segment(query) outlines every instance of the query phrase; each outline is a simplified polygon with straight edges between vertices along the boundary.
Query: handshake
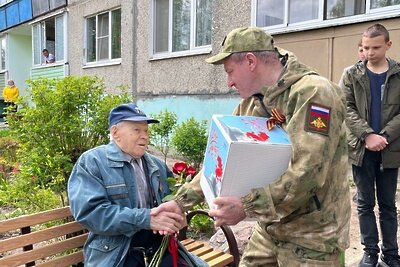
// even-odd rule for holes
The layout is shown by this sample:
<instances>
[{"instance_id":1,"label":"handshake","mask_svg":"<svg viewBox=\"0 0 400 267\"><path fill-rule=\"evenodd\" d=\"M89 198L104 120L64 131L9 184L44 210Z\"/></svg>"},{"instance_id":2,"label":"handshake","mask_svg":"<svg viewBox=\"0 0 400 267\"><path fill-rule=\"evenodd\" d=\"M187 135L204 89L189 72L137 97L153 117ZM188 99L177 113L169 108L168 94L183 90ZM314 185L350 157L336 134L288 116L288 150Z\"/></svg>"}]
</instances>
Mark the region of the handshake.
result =
<instances>
[{"instance_id":1,"label":"handshake","mask_svg":"<svg viewBox=\"0 0 400 267\"><path fill-rule=\"evenodd\" d=\"M187 225L186 217L181 208L175 200L172 200L164 203L155 208L151 209L150 216L150 228L155 233L157 232L162 235L172 234L177 232ZM216 227L223 225L235 225L242 220L246 218L246 214L240 197L219 197L214 199L214 203L218 208L209 211L209 215L214 218Z\"/></svg>"},{"instance_id":2,"label":"handshake","mask_svg":"<svg viewBox=\"0 0 400 267\"><path fill-rule=\"evenodd\" d=\"M164 235L174 234L187 225L186 218L185 214L176 201L173 200L166 202L157 207L151 209L150 216L150 227L153 232L156 233L158 232L159 234Z\"/></svg>"}]
</instances>

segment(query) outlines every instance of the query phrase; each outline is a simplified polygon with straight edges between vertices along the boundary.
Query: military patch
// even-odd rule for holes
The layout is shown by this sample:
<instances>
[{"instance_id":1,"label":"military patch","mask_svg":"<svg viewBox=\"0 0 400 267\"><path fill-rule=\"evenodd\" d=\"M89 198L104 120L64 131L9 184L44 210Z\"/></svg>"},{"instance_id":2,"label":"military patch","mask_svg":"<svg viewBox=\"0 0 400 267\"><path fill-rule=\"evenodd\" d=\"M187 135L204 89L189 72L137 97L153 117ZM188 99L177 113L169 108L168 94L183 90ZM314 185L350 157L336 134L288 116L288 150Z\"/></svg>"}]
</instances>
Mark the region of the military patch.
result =
<instances>
[{"instance_id":1,"label":"military patch","mask_svg":"<svg viewBox=\"0 0 400 267\"><path fill-rule=\"evenodd\" d=\"M308 108L306 122L305 127L305 131L317 133L325 135L329 135L330 117L330 108L319 105L320 104L311 103Z\"/></svg>"}]
</instances>

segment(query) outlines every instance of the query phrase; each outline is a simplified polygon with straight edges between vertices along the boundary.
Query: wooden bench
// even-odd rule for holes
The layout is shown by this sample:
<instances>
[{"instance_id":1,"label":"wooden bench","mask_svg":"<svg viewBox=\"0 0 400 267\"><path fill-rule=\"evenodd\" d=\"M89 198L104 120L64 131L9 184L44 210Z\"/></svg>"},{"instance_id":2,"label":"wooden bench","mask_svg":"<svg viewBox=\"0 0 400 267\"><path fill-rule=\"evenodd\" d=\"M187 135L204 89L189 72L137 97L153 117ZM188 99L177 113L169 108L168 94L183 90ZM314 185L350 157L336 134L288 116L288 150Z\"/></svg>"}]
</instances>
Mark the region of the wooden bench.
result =
<instances>
[{"instance_id":1,"label":"wooden bench","mask_svg":"<svg viewBox=\"0 0 400 267\"><path fill-rule=\"evenodd\" d=\"M82 247L87 238L88 234L82 226L72 219L69 207L65 207L1 221L0 226L0 266L5 267L18 266L22 265L29 266L44 266L53 267L68 266L80 264L82 266L83 258ZM231 266L237 266L239 261L239 253L234 235L229 227L222 227L229 244L230 253L215 250L206 243L190 239L186 239L186 228L181 232L179 237L187 249L205 260L209 265L214 267ZM197 211L188 215L188 222L195 215L200 214L208 214L203 211ZM58 224L54 223L56 221L60 222Z\"/></svg>"}]
</instances>

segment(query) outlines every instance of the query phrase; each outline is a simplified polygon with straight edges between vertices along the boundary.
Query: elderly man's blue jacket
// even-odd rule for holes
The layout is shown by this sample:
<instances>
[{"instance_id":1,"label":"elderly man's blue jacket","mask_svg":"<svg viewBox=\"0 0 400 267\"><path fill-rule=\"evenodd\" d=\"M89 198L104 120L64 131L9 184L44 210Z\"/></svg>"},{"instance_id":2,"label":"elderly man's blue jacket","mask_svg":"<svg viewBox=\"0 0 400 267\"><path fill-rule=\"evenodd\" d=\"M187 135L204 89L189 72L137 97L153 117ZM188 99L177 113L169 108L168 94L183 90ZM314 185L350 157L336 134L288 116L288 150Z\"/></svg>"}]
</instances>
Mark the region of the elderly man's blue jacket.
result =
<instances>
[{"instance_id":1,"label":"elderly man's blue jacket","mask_svg":"<svg viewBox=\"0 0 400 267\"><path fill-rule=\"evenodd\" d=\"M90 231L88 239L84 247L85 266L123 266L124 260L127 253L132 236L137 232L143 229L150 229L150 209L137 209L136 187L134 171L127 157L113 141L107 145L100 146L83 153L75 164L68 183L68 194L72 213L76 220ZM174 176L164 162L146 152L142 159L146 162L148 173L157 203L161 203L162 198L169 193L167 178Z\"/></svg>"}]
</instances>

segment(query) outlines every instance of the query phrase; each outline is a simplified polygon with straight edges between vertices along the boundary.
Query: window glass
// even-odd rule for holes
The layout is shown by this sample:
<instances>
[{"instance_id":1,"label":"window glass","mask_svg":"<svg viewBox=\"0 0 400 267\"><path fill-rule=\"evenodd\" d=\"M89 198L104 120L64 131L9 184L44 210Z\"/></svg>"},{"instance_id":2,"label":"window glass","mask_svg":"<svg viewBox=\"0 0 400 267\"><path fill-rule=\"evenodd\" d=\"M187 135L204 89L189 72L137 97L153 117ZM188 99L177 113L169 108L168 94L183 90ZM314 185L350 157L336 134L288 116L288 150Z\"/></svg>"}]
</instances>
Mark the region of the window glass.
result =
<instances>
[{"instance_id":1,"label":"window glass","mask_svg":"<svg viewBox=\"0 0 400 267\"><path fill-rule=\"evenodd\" d=\"M172 45L172 51L180 51L189 50L190 46L190 18L191 4L191 0L173 0L173 27L172 31L173 36Z\"/></svg>"},{"instance_id":2,"label":"window glass","mask_svg":"<svg viewBox=\"0 0 400 267\"><path fill-rule=\"evenodd\" d=\"M112 58L120 58L121 56L121 29L120 25L121 19L121 10L119 9L117 10L112 11L112 21L111 26L112 24L112 38L111 42L112 48Z\"/></svg>"},{"instance_id":3,"label":"window glass","mask_svg":"<svg viewBox=\"0 0 400 267\"><path fill-rule=\"evenodd\" d=\"M41 27L41 23L38 23L32 26L33 44L33 48L34 52L33 59L35 65L37 64L41 64L42 54L42 48Z\"/></svg>"},{"instance_id":4,"label":"window glass","mask_svg":"<svg viewBox=\"0 0 400 267\"><path fill-rule=\"evenodd\" d=\"M155 31L155 36L156 36L154 44L154 51L157 52L163 52L168 51L168 43L169 15L169 0L158 0L156 1L155 2L155 21L154 25Z\"/></svg>"},{"instance_id":5,"label":"window glass","mask_svg":"<svg viewBox=\"0 0 400 267\"><path fill-rule=\"evenodd\" d=\"M50 7L49 6L49 1L45 0L32 0L32 12L34 17L44 13L48 12Z\"/></svg>"},{"instance_id":6,"label":"window glass","mask_svg":"<svg viewBox=\"0 0 400 267\"><path fill-rule=\"evenodd\" d=\"M361 14L365 13L365 0L327 0L326 5L327 5L325 17L327 19L331 19L349 16Z\"/></svg>"},{"instance_id":7,"label":"window glass","mask_svg":"<svg viewBox=\"0 0 400 267\"><path fill-rule=\"evenodd\" d=\"M103 13L97 15L86 19L86 62L91 62L104 61L119 58L121 58L121 9L115 9L117 10L110 11Z\"/></svg>"},{"instance_id":8,"label":"window glass","mask_svg":"<svg viewBox=\"0 0 400 267\"><path fill-rule=\"evenodd\" d=\"M370 4L370 8L372 9L384 7L396 5L400 5L400 0L371 0Z\"/></svg>"},{"instance_id":9,"label":"window glass","mask_svg":"<svg viewBox=\"0 0 400 267\"><path fill-rule=\"evenodd\" d=\"M0 43L1 47L1 61L0 65L1 64L0 68L1 70L5 70L6 68L6 40L5 38L1 38L0 40L1 44Z\"/></svg>"},{"instance_id":10,"label":"window glass","mask_svg":"<svg viewBox=\"0 0 400 267\"><path fill-rule=\"evenodd\" d=\"M87 50L86 60L87 62L91 62L96 61L96 17L91 17L93 18L88 18L86 22L87 26L86 35L87 46L86 50Z\"/></svg>"},{"instance_id":11,"label":"window glass","mask_svg":"<svg viewBox=\"0 0 400 267\"><path fill-rule=\"evenodd\" d=\"M64 59L64 20L63 16L58 16L60 17L56 17L55 22L55 57L57 61L65 60Z\"/></svg>"},{"instance_id":12,"label":"window glass","mask_svg":"<svg viewBox=\"0 0 400 267\"><path fill-rule=\"evenodd\" d=\"M211 40L212 6L212 0L154 0L153 11L153 41L153 53L170 53L186 51L198 49L198 47L211 46Z\"/></svg>"},{"instance_id":13,"label":"window glass","mask_svg":"<svg viewBox=\"0 0 400 267\"><path fill-rule=\"evenodd\" d=\"M276 25L283 24L284 20L284 1L280 0L260 0L258 1L257 2L257 6L256 23L258 27L266 27Z\"/></svg>"},{"instance_id":14,"label":"window glass","mask_svg":"<svg viewBox=\"0 0 400 267\"><path fill-rule=\"evenodd\" d=\"M319 0L290 0L289 3L289 24L294 23L317 19L318 18L319 4Z\"/></svg>"},{"instance_id":15,"label":"window glass","mask_svg":"<svg viewBox=\"0 0 400 267\"><path fill-rule=\"evenodd\" d=\"M196 46L202 46L207 45L211 43L211 30L212 16L211 18L212 10L212 2L207 0L197 0L196 7Z\"/></svg>"},{"instance_id":16,"label":"window glass","mask_svg":"<svg viewBox=\"0 0 400 267\"><path fill-rule=\"evenodd\" d=\"M50 9L56 9L54 8L60 7L67 4L66 1L67 0L51 0L49 1L50 3Z\"/></svg>"}]
</instances>

